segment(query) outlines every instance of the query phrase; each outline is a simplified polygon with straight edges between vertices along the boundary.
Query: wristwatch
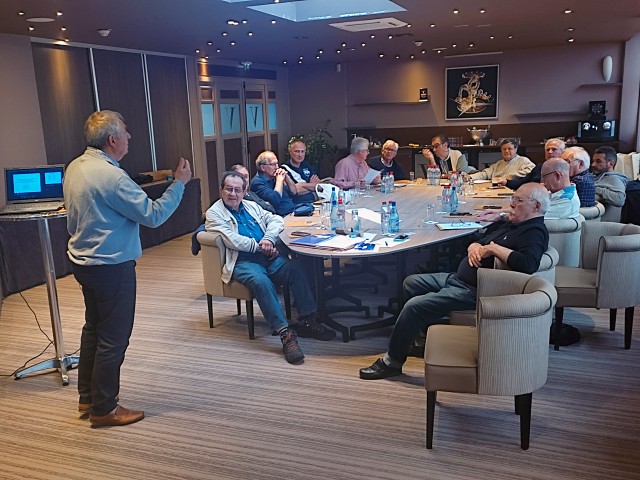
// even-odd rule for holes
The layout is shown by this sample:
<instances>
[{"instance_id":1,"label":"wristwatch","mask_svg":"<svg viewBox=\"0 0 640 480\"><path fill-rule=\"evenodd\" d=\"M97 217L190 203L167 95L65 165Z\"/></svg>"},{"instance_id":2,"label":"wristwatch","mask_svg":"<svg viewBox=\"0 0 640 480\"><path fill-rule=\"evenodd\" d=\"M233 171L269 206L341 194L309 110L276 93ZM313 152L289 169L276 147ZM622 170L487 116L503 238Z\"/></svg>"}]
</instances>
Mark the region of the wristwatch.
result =
<instances>
[{"instance_id":1,"label":"wristwatch","mask_svg":"<svg viewBox=\"0 0 640 480\"><path fill-rule=\"evenodd\" d=\"M500 220L502 221L506 221L508 219L508 215L510 215L506 212L501 212L499 215Z\"/></svg>"}]
</instances>

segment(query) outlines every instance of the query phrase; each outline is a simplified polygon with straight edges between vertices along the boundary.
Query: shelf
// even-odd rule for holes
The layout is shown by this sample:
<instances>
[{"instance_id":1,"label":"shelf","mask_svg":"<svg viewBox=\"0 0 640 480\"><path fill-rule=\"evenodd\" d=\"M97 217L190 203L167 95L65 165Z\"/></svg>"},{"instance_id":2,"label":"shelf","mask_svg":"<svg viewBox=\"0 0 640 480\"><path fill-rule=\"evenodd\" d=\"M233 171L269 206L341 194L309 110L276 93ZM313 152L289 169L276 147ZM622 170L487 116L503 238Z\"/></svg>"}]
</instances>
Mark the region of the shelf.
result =
<instances>
[{"instance_id":1,"label":"shelf","mask_svg":"<svg viewBox=\"0 0 640 480\"><path fill-rule=\"evenodd\" d=\"M519 117L528 117L557 116L586 116L587 114L586 112L578 111L568 111L564 112L542 112L524 113L514 114L514 116Z\"/></svg>"},{"instance_id":2,"label":"shelf","mask_svg":"<svg viewBox=\"0 0 640 480\"><path fill-rule=\"evenodd\" d=\"M622 82L619 82L615 83L600 83L584 84L580 85L580 88L589 88L610 87L618 87L622 86Z\"/></svg>"},{"instance_id":3,"label":"shelf","mask_svg":"<svg viewBox=\"0 0 640 480\"><path fill-rule=\"evenodd\" d=\"M426 104L430 103L430 99L425 101L410 101L388 102L376 102L356 103L349 106L353 107L379 106L398 105L415 105Z\"/></svg>"}]
</instances>

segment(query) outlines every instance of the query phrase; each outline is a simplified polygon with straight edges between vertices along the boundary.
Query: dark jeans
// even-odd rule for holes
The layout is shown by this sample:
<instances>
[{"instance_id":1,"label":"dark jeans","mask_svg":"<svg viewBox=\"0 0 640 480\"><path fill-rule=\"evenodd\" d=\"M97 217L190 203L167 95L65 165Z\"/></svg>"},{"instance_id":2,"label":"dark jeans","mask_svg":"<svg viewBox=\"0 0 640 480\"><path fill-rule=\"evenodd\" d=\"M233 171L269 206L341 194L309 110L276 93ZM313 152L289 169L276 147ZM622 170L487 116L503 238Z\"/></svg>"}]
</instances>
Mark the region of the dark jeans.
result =
<instances>
[{"instance_id":1,"label":"dark jeans","mask_svg":"<svg viewBox=\"0 0 640 480\"><path fill-rule=\"evenodd\" d=\"M407 300L397 320L390 338L389 344L388 355L395 364L403 364L406 360L411 346L418 335L425 332L430 325L448 323L447 315L452 311L459 310L473 310L476 306L476 289L465 284L456 278L455 273L413 274L404 280L403 287L404 298Z\"/></svg>"},{"instance_id":2,"label":"dark jeans","mask_svg":"<svg viewBox=\"0 0 640 480\"><path fill-rule=\"evenodd\" d=\"M85 324L82 330L78 379L79 403L91 403L91 414L100 416L107 414L117 406L116 398L119 394L120 370L133 328L136 294L135 260L113 265L82 266L73 265L73 274L82 288L85 305Z\"/></svg>"}]
</instances>

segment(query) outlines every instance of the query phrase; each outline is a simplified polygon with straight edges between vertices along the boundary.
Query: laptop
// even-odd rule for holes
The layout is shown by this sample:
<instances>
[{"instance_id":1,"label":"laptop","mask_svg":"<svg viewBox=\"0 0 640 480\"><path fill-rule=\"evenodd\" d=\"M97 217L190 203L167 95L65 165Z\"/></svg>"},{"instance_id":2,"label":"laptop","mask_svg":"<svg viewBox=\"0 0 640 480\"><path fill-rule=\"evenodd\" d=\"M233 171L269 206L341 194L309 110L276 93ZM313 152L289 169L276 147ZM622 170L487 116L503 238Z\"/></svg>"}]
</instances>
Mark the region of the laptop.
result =
<instances>
[{"instance_id":1,"label":"laptop","mask_svg":"<svg viewBox=\"0 0 640 480\"><path fill-rule=\"evenodd\" d=\"M43 166L12 168L4 168L4 174L6 193L6 204L0 211L2 215L13 214L49 212L59 210L64 206L63 185L64 165L49 165Z\"/></svg>"}]
</instances>

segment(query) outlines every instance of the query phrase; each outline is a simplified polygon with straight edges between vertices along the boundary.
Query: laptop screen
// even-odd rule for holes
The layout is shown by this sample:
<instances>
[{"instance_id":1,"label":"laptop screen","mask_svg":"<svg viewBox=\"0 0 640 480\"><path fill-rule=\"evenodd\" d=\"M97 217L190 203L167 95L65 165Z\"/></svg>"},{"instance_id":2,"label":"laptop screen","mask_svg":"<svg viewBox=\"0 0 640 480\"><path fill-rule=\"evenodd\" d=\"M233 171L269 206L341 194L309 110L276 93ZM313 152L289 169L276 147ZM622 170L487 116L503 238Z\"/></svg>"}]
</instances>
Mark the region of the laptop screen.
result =
<instances>
[{"instance_id":1,"label":"laptop screen","mask_svg":"<svg viewBox=\"0 0 640 480\"><path fill-rule=\"evenodd\" d=\"M44 166L17 168L5 168L5 175L7 203L60 200L63 200L63 183L64 165L49 165Z\"/></svg>"}]
</instances>

